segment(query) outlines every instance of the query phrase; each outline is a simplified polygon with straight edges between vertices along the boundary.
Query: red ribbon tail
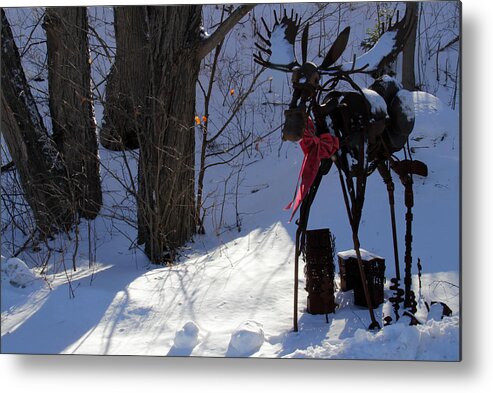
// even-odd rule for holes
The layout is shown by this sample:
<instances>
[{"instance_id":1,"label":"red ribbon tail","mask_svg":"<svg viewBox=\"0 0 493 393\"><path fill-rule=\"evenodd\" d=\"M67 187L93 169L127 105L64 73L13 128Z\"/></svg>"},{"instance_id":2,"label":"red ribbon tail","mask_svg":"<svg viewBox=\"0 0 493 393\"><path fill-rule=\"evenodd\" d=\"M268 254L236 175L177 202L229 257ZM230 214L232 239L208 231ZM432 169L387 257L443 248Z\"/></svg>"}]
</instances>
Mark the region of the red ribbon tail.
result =
<instances>
[{"instance_id":1,"label":"red ribbon tail","mask_svg":"<svg viewBox=\"0 0 493 393\"><path fill-rule=\"evenodd\" d=\"M302 200L301 189L300 187L295 197L285 208L285 210L290 210L292 207L292 212L290 217L288 221L290 224Z\"/></svg>"},{"instance_id":2,"label":"red ribbon tail","mask_svg":"<svg viewBox=\"0 0 493 393\"><path fill-rule=\"evenodd\" d=\"M297 182L294 195L292 200L289 204L284 207L284 210L290 210L294 204L295 206L295 210L297 209L296 200L298 199L300 192L299 187L307 160L307 155L305 155L302 164L297 181ZM294 215L294 211L292 215L289 221L290 223L293 215Z\"/></svg>"}]
</instances>

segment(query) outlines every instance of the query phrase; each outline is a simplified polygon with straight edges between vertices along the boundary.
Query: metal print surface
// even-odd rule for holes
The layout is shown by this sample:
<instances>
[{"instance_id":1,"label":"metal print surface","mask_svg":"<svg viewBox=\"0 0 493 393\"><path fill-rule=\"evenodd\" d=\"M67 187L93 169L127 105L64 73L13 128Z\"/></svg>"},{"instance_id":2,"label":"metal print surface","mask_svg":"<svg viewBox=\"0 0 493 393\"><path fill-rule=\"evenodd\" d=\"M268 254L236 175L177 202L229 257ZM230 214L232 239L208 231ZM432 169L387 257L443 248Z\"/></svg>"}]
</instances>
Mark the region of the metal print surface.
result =
<instances>
[{"instance_id":1,"label":"metal print surface","mask_svg":"<svg viewBox=\"0 0 493 393\"><path fill-rule=\"evenodd\" d=\"M2 224L1 269L1 353L460 361L460 191L461 3L454 1L432 2L386 2L27 8L2 8L2 130L1 147Z\"/></svg>"}]
</instances>

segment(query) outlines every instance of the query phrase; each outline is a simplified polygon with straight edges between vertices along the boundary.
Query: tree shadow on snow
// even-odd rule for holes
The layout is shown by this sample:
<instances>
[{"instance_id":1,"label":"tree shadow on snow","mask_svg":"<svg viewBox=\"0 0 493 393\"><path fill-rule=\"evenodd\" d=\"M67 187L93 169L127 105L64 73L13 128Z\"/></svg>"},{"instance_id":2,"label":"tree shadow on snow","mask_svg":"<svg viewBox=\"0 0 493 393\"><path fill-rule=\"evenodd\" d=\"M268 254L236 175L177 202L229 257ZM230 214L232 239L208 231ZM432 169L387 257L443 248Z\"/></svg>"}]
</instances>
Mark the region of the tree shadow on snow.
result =
<instances>
[{"instance_id":1,"label":"tree shadow on snow","mask_svg":"<svg viewBox=\"0 0 493 393\"><path fill-rule=\"evenodd\" d=\"M96 273L94 282L90 283L91 277L83 277L72 281L71 285L75 290L75 297L70 299L68 284L62 284L48 293L44 303L18 327L11 332L6 333L1 337L2 353L49 354L59 354L72 344L80 340L78 347L80 347L103 318L114 300L117 293L142 274L140 270L129 268L123 278L120 270L116 281L115 278L115 268L113 267ZM109 341L114 331L106 333Z\"/></svg>"}]
</instances>

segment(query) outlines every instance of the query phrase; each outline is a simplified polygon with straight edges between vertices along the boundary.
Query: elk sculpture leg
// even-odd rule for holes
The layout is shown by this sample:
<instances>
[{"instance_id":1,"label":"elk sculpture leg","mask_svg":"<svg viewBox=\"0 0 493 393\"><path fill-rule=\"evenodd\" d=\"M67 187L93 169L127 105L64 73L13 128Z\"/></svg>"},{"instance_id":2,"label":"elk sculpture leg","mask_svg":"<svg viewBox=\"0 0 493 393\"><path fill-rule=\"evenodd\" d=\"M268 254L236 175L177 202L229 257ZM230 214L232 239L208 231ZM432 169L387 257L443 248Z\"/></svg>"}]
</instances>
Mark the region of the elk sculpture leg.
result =
<instances>
[{"instance_id":1,"label":"elk sculpture leg","mask_svg":"<svg viewBox=\"0 0 493 393\"><path fill-rule=\"evenodd\" d=\"M397 238L396 221L395 214L394 183L392 179L391 173L389 168L385 162L383 162L378 165L378 170L387 188L389 202L391 221L393 247L395 267L395 275L397 281L401 280L400 279L400 275L399 258Z\"/></svg>"},{"instance_id":2,"label":"elk sculpture leg","mask_svg":"<svg viewBox=\"0 0 493 393\"><path fill-rule=\"evenodd\" d=\"M293 328L295 332L298 332L298 291L299 269L299 257L301 253L300 242L300 238L302 231L301 227L299 225L296 232L295 247L295 261L294 284L294 299L293 322Z\"/></svg>"},{"instance_id":3,"label":"elk sculpture leg","mask_svg":"<svg viewBox=\"0 0 493 393\"><path fill-rule=\"evenodd\" d=\"M298 292L299 270L299 257L304 247L308 220L311 206L314 200L323 176L328 173L333 162L329 160L323 160L316 177L307 195L304 199L300 207L300 216L297 222L298 227L296 232L295 245L295 263L294 286L294 296L293 327L295 332L298 332Z\"/></svg>"},{"instance_id":4,"label":"elk sculpture leg","mask_svg":"<svg viewBox=\"0 0 493 393\"><path fill-rule=\"evenodd\" d=\"M413 219L412 208L414 206L413 183L411 175L401 176L401 180L405 188L405 205L407 210L405 218L406 222L405 247L405 273L404 282L405 290L404 307L408 308L412 306L412 265L412 223Z\"/></svg>"},{"instance_id":5,"label":"elk sculpture leg","mask_svg":"<svg viewBox=\"0 0 493 393\"><path fill-rule=\"evenodd\" d=\"M398 247L396 223L395 210L395 202L394 193L395 187L392 178L388 162L383 161L378 164L377 168L387 188L391 220L392 235L395 269L395 277L391 279L390 289L394 291L394 295L388 299L392 304L396 321L400 320L399 310L401 302L402 304L404 291L400 287L400 268ZM386 316L384 319L386 324L390 324L392 320L392 316Z\"/></svg>"},{"instance_id":6,"label":"elk sculpture leg","mask_svg":"<svg viewBox=\"0 0 493 393\"><path fill-rule=\"evenodd\" d=\"M411 172L406 174L401 174L400 179L404 186L405 190L405 198L406 214L405 218L406 222L405 247L405 259L404 294L404 308L406 309L403 315L409 316L411 325L416 325L420 323L414 316L417 310L416 307L417 305L414 292L412 289L412 243L413 239L412 234L412 223L413 219L412 208L414 205L413 181Z\"/></svg>"},{"instance_id":7,"label":"elk sculpture leg","mask_svg":"<svg viewBox=\"0 0 493 393\"><path fill-rule=\"evenodd\" d=\"M338 154L333 156L338 170L340 182L348 217L352 232L353 244L356 255L359 272L367 306L369 310L371 321L368 330L380 329L380 324L376 321L363 263L360 250L360 243L358 233L363 210L368 170L368 163L365 146L368 140L369 130L368 116L364 116L365 120L356 126L352 126L348 125L349 121L345 121L346 135L352 134L360 136L356 174L356 187L352 179L353 175L353 169L350 169L348 161L349 151L342 146ZM342 141L342 136L339 130L335 130L338 136ZM347 178L345 183L343 179L343 172Z\"/></svg>"},{"instance_id":8,"label":"elk sculpture leg","mask_svg":"<svg viewBox=\"0 0 493 393\"><path fill-rule=\"evenodd\" d=\"M348 217L352 231L353 244L357 259L358 267L361 279L366 301L369 310L371 321L371 323L368 329L371 330L376 329L380 329L380 325L376 320L366 278L366 274L364 268L360 251L360 245L358 233L360 219L363 205L363 201L358 201L361 203L355 203L356 201L352 199L352 208L351 208L348 194L354 194L347 190L343 178L340 159L340 157L332 156L336 160L336 165L338 169L340 182Z\"/></svg>"}]
</instances>

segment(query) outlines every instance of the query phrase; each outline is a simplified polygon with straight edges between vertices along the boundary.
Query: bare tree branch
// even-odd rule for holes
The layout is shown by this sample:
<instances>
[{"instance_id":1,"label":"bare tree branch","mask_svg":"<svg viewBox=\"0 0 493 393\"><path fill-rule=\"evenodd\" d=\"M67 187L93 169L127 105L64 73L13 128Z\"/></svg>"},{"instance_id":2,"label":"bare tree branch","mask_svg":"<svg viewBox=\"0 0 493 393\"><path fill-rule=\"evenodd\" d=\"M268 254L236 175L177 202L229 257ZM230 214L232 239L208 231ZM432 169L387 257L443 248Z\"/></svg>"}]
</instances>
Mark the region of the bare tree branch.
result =
<instances>
[{"instance_id":1,"label":"bare tree branch","mask_svg":"<svg viewBox=\"0 0 493 393\"><path fill-rule=\"evenodd\" d=\"M439 48L437 52L441 52L445 50L450 47L456 43L460 40L460 36L457 36L448 43L444 46L440 48Z\"/></svg>"},{"instance_id":2,"label":"bare tree branch","mask_svg":"<svg viewBox=\"0 0 493 393\"><path fill-rule=\"evenodd\" d=\"M0 174L2 174L4 173L12 170L15 169L15 163L12 161L10 161L10 162L4 165L0 168Z\"/></svg>"},{"instance_id":3,"label":"bare tree branch","mask_svg":"<svg viewBox=\"0 0 493 393\"><path fill-rule=\"evenodd\" d=\"M239 6L223 23L222 22L219 26L210 37L204 40L198 49L198 56L201 60L203 58L210 52L223 40L226 35L247 13L254 8L256 4L247 4Z\"/></svg>"},{"instance_id":4,"label":"bare tree branch","mask_svg":"<svg viewBox=\"0 0 493 393\"><path fill-rule=\"evenodd\" d=\"M219 131L213 136L207 140L207 144L213 143L227 128L228 126L234 118L239 109L241 108L244 102L254 89L257 81L262 73L264 72L266 68L262 68L254 77L248 89L244 95L240 98L238 102L235 106L230 116L223 125Z\"/></svg>"}]
</instances>

